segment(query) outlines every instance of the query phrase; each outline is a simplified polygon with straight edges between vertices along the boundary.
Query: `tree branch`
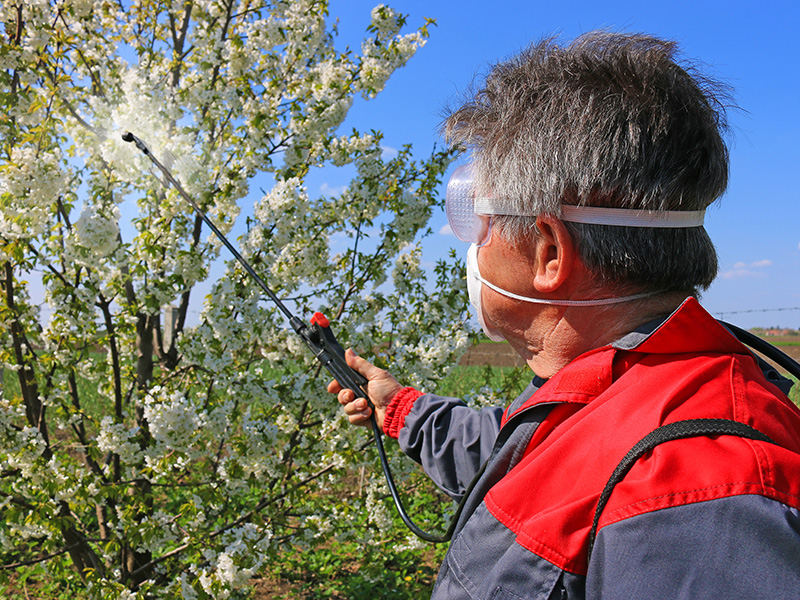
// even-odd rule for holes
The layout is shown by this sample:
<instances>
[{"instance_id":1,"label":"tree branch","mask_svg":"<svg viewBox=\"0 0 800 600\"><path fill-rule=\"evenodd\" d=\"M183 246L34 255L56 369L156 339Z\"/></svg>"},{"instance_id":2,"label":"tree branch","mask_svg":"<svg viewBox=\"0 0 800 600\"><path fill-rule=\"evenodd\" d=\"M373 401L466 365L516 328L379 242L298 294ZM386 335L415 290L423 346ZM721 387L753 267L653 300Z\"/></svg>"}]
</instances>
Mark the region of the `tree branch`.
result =
<instances>
[{"instance_id":1,"label":"tree branch","mask_svg":"<svg viewBox=\"0 0 800 600\"><path fill-rule=\"evenodd\" d=\"M79 546L77 542L56 552L41 556L37 558L4 565L0 566L0 570L14 570L24 566L28 566L44 562L64 554L71 551Z\"/></svg>"},{"instance_id":2,"label":"tree branch","mask_svg":"<svg viewBox=\"0 0 800 600\"><path fill-rule=\"evenodd\" d=\"M249 511L234 521L222 527L209 535L204 539L209 541L219 536L237 526L250 520L253 516L272 504L287 497L289 494L305 486L335 468L336 464L329 464L280 495L268 499L264 498L257 504L255 508ZM157 565L173 557L178 555L192 546L192 543L186 543L149 562L129 574L132 578L136 577Z\"/></svg>"}]
</instances>

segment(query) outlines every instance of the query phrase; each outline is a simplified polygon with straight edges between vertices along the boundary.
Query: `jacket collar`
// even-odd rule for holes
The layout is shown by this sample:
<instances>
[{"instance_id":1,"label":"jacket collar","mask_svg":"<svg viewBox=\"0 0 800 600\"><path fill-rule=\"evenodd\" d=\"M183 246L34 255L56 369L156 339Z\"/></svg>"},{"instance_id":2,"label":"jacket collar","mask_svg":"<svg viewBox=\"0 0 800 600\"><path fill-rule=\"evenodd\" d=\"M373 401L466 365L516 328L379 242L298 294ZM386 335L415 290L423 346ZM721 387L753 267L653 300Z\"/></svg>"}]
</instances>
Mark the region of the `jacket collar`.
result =
<instances>
[{"instance_id":1,"label":"jacket collar","mask_svg":"<svg viewBox=\"0 0 800 600\"><path fill-rule=\"evenodd\" d=\"M504 421L523 410L545 402L571 403L586 404L609 387L613 381L614 358L619 351L652 354L674 354L703 352L733 354L750 354L748 349L706 311L695 298L689 297L670 315L662 320L655 320L625 335L611 344L594 349L579 356L548 380L537 378L507 409ZM536 394L539 388L547 386L549 394Z\"/></svg>"}]
</instances>

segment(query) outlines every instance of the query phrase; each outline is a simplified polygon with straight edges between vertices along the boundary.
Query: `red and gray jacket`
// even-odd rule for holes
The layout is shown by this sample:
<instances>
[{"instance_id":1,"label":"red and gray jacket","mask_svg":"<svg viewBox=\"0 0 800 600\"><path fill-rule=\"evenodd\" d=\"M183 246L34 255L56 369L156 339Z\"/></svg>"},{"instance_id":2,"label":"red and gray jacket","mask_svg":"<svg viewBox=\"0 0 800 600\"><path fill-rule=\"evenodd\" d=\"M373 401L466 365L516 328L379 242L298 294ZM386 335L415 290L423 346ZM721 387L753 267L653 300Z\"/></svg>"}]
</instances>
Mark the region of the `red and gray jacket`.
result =
<instances>
[{"instance_id":1,"label":"red and gray jacket","mask_svg":"<svg viewBox=\"0 0 800 600\"><path fill-rule=\"evenodd\" d=\"M675 313L654 328L634 332L614 343L582 355L545 382L537 379L507 408L471 409L458 400L405 389L392 400L383 426L387 434L397 438L404 452L420 463L436 483L455 499L460 499L485 460L488 465L469 495L433 592L435 599L608 598L635 599L694 598L800 598L800 412L765 374L752 353L690 298ZM695 417L735 420L765 433L775 444L728 435L690 438L663 443L639 459L614 490L601 515L591 560L587 562L588 539L597 500L617 464L638 441L659 426Z\"/></svg>"}]
</instances>

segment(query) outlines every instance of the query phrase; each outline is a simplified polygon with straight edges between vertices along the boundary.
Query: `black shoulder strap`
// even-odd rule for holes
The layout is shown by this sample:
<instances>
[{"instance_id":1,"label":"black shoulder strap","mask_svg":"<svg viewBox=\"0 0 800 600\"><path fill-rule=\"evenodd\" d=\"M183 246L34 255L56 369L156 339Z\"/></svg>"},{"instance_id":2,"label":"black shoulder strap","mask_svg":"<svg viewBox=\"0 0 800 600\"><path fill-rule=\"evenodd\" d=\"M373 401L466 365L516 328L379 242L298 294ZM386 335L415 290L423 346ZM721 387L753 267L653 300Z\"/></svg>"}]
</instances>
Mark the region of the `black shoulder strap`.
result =
<instances>
[{"instance_id":1,"label":"black shoulder strap","mask_svg":"<svg viewBox=\"0 0 800 600\"><path fill-rule=\"evenodd\" d=\"M775 444L775 442L758 430L739 422L725 419L695 419L674 422L657 428L635 444L618 465L611 476L600 496L594 515L589 537L588 558L590 558L595 540L600 516L611 495L614 488L622 479L640 457L660 444L669 441L693 437L719 435L731 435Z\"/></svg>"}]
</instances>

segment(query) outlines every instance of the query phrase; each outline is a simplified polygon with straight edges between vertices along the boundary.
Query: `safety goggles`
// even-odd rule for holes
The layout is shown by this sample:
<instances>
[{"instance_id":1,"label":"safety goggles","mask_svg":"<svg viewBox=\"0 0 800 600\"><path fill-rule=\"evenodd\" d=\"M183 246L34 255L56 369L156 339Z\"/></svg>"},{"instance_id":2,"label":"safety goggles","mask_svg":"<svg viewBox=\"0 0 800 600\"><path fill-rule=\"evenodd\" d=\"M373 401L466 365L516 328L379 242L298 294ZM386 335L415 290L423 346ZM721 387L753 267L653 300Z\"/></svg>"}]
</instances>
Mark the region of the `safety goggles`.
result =
<instances>
[{"instance_id":1,"label":"safety goggles","mask_svg":"<svg viewBox=\"0 0 800 600\"><path fill-rule=\"evenodd\" d=\"M470 163L459 166L453 173L446 187L445 210L450 228L459 240L481 246L487 243L491 237L492 215L525 216L537 216L511 207L496 207L497 201L490 198L475 196L473 170ZM702 227L704 220L705 210L693 211L651 211L630 209L584 206L562 205L558 217L563 221L588 224L648 228L683 228Z\"/></svg>"},{"instance_id":2,"label":"safety goggles","mask_svg":"<svg viewBox=\"0 0 800 600\"><path fill-rule=\"evenodd\" d=\"M445 210L448 223L453 233L459 240L480 245L485 244L489 237L491 228L491 219L486 215L477 215L474 210L474 195L472 169L471 164L465 164L458 167L451 176L447 184L445 202Z\"/></svg>"},{"instance_id":3,"label":"safety goggles","mask_svg":"<svg viewBox=\"0 0 800 600\"><path fill-rule=\"evenodd\" d=\"M512 209L503 210L492 206L489 198L476 198L474 189L472 164L467 163L456 168L447 184L445 202L445 209L448 222L453 233L459 240L481 246L487 243L491 237L492 215L522 215Z\"/></svg>"}]
</instances>

